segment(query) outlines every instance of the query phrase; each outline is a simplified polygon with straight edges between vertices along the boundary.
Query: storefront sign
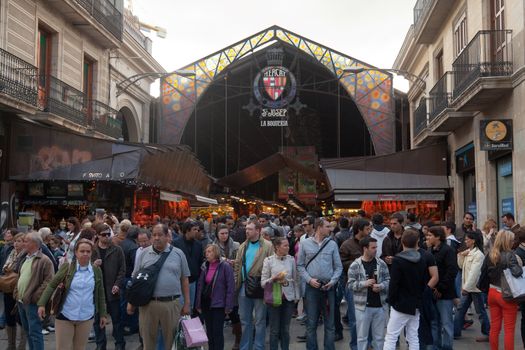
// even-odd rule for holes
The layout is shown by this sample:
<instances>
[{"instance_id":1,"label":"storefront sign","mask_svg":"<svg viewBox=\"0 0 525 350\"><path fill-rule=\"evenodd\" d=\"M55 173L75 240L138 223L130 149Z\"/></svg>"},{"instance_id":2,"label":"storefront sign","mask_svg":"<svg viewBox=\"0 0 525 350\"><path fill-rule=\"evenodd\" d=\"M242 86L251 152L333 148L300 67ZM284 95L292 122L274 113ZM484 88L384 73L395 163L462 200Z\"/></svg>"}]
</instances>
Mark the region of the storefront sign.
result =
<instances>
[{"instance_id":1,"label":"storefront sign","mask_svg":"<svg viewBox=\"0 0 525 350\"><path fill-rule=\"evenodd\" d=\"M183 198L182 197L182 196L177 194L161 190L160 193L160 200L172 202L181 202Z\"/></svg>"},{"instance_id":2,"label":"storefront sign","mask_svg":"<svg viewBox=\"0 0 525 350\"><path fill-rule=\"evenodd\" d=\"M513 137L512 120L508 119L503 119L499 120L480 120L480 149L483 151L488 151L513 150Z\"/></svg>"},{"instance_id":3,"label":"storefront sign","mask_svg":"<svg viewBox=\"0 0 525 350\"><path fill-rule=\"evenodd\" d=\"M510 213L514 215L514 201L513 197L509 197L511 198L505 198L501 200L502 215L503 214Z\"/></svg>"}]
</instances>

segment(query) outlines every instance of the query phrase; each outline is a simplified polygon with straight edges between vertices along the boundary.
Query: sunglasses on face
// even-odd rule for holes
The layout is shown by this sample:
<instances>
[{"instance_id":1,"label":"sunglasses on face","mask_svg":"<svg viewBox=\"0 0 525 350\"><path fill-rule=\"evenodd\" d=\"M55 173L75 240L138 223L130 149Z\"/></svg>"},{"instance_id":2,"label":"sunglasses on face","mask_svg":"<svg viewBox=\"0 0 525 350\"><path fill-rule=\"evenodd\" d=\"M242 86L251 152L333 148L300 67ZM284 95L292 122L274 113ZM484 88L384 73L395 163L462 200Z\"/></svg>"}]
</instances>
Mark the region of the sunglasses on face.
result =
<instances>
[{"instance_id":1,"label":"sunglasses on face","mask_svg":"<svg viewBox=\"0 0 525 350\"><path fill-rule=\"evenodd\" d=\"M110 234L110 232L108 231L103 231L105 232L101 232L97 235L102 236L109 236Z\"/></svg>"}]
</instances>

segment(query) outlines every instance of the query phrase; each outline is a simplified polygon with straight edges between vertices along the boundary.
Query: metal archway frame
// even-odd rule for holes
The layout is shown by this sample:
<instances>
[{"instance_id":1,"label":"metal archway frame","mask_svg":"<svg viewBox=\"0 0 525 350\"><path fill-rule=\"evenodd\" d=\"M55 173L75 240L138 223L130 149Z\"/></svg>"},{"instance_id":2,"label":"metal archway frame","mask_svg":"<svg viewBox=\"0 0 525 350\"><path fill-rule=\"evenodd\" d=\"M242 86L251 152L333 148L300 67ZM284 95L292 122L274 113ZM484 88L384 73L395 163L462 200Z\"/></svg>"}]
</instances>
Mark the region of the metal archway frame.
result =
<instances>
[{"instance_id":1,"label":"metal archway frame","mask_svg":"<svg viewBox=\"0 0 525 350\"><path fill-rule=\"evenodd\" d=\"M395 108L392 75L386 71L379 69L303 37L278 26L268 28L178 70L195 73L191 77L179 75L175 72L162 78L161 84L162 120L161 134L159 136L161 143L180 143L186 125L196 105L207 89L220 75L229 66L253 53L278 41L290 45L312 57L332 74L339 82L354 101L362 115L368 130L377 155L390 153L394 152L394 132ZM364 70L355 74L348 74L345 70L351 68L363 68Z\"/></svg>"}]
</instances>

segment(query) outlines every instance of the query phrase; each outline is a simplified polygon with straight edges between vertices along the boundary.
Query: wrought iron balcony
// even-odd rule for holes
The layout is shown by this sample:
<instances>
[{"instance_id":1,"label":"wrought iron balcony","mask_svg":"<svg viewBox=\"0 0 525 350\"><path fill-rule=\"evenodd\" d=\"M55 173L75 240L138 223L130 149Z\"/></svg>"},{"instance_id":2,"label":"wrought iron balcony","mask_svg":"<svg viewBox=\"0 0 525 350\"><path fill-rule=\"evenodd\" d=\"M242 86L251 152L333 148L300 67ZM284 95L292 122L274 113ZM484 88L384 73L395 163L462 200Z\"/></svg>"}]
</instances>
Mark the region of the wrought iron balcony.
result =
<instances>
[{"instance_id":1,"label":"wrought iron balcony","mask_svg":"<svg viewBox=\"0 0 525 350\"><path fill-rule=\"evenodd\" d=\"M48 75L39 77L39 83L38 100L40 109L46 112L52 113L80 125L85 126L87 125L85 102L85 94L60 80L52 76Z\"/></svg>"},{"instance_id":2,"label":"wrought iron balcony","mask_svg":"<svg viewBox=\"0 0 525 350\"><path fill-rule=\"evenodd\" d=\"M443 111L451 106L452 100L452 84L453 80L452 72L446 72L437 82L434 86L429 93L429 124Z\"/></svg>"},{"instance_id":3,"label":"wrought iron balcony","mask_svg":"<svg viewBox=\"0 0 525 350\"><path fill-rule=\"evenodd\" d=\"M417 0L413 10L414 18L414 38L416 43L421 44L430 44L434 42L436 38L442 31L443 26L448 18L451 11L457 4L457 0Z\"/></svg>"},{"instance_id":4,"label":"wrought iron balcony","mask_svg":"<svg viewBox=\"0 0 525 350\"><path fill-rule=\"evenodd\" d=\"M74 0L79 4L95 18L95 20L101 24L105 28L115 36L118 40L122 41L123 21L123 17L121 12L112 4L107 0Z\"/></svg>"},{"instance_id":5,"label":"wrought iron balcony","mask_svg":"<svg viewBox=\"0 0 525 350\"><path fill-rule=\"evenodd\" d=\"M414 125L413 136L414 138L420 134L427 126L428 125L427 114L427 108L426 101L424 98L420 103L419 105L414 112Z\"/></svg>"},{"instance_id":6,"label":"wrought iron balcony","mask_svg":"<svg viewBox=\"0 0 525 350\"><path fill-rule=\"evenodd\" d=\"M512 38L512 30L484 30L478 32L456 59L453 63L454 84L453 97L455 99L459 97L470 86L478 79L484 77L500 77L512 75L513 71Z\"/></svg>"},{"instance_id":7,"label":"wrought iron balcony","mask_svg":"<svg viewBox=\"0 0 525 350\"><path fill-rule=\"evenodd\" d=\"M0 94L5 94L16 100L24 102L32 106L37 107L37 88L38 84L37 75L37 68L16 56L4 50L0 49Z\"/></svg>"},{"instance_id":8,"label":"wrought iron balcony","mask_svg":"<svg viewBox=\"0 0 525 350\"><path fill-rule=\"evenodd\" d=\"M96 131L117 139L122 137L122 123L121 118L117 111L105 104L96 100L92 100L88 102L89 104L89 112L91 117L90 119L93 126Z\"/></svg>"}]
</instances>

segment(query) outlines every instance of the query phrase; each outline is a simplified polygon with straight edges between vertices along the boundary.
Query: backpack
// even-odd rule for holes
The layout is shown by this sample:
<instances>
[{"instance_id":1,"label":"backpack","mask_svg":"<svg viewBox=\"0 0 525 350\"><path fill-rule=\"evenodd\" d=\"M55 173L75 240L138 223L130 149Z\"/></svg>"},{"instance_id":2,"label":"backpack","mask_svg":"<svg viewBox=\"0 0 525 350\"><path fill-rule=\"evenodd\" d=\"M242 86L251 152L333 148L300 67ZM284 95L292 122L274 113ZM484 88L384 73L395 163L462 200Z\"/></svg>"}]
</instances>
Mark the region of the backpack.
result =
<instances>
[{"instance_id":1,"label":"backpack","mask_svg":"<svg viewBox=\"0 0 525 350\"><path fill-rule=\"evenodd\" d=\"M154 264L141 268L133 278L127 287L126 298L129 303L134 306L143 306L149 303L153 295L160 270L173 248L171 245L168 252L163 252L159 258Z\"/></svg>"}]
</instances>

